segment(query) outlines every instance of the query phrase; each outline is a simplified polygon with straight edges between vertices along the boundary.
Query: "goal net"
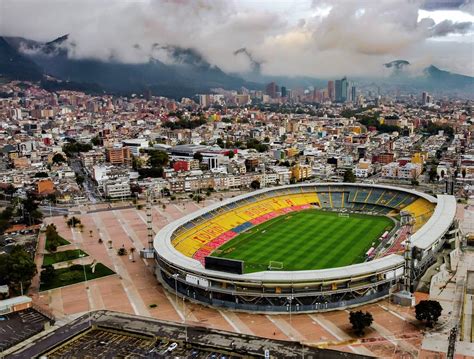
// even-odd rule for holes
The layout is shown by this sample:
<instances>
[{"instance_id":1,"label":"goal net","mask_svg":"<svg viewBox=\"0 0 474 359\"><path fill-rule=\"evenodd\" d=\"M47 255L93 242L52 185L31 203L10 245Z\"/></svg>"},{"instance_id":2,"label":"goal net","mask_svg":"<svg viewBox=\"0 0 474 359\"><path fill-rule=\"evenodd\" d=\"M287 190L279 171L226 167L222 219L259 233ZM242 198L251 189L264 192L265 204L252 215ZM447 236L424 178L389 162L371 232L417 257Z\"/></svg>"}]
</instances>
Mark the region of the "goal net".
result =
<instances>
[{"instance_id":1,"label":"goal net","mask_svg":"<svg viewBox=\"0 0 474 359\"><path fill-rule=\"evenodd\" d=\"M283 269L283 262L273 261L269 261L269 264L268 269L271 270L276 270Z\"/></svg>"},{"instance_id":2,"label":"goal net","mask_svg":"<svg viewBox=\"0 0 474 359\"><path fill-rule=\"evenodd\" d=\"M349 213L339 213L338 216L344 218L348 218L350 217Z\"/></svg>"}]
</instances>

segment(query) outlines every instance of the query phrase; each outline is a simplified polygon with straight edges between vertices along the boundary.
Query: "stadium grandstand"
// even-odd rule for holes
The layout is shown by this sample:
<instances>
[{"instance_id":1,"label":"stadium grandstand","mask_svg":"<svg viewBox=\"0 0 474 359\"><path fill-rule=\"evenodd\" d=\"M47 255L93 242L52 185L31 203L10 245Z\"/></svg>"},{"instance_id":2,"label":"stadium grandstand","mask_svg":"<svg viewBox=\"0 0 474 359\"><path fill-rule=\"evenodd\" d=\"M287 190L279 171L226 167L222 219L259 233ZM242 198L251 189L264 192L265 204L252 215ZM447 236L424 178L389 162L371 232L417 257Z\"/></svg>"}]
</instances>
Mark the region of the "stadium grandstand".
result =
<instances>
[{"instance_id":1,"label":"stadium grandstand","mask_svg":"<svg viewBox=\"0 0 474 359\"><path fill-rule=\"evenodd\" d=\"M410 282L414 283L435 260L435 255L456 231L455 215L456 203L453 196L441 195L435 197L413 190L381 185L353 184L301 184L264 189L236 197L193 213L166 226L155 237L156 276L170 291L188 299L209 305L241 310L264 312L317 311L349 307L377 300L386 296L398 286L406 272L404 254L407 238L412 252Z\"/></svg>"}]
</instances>

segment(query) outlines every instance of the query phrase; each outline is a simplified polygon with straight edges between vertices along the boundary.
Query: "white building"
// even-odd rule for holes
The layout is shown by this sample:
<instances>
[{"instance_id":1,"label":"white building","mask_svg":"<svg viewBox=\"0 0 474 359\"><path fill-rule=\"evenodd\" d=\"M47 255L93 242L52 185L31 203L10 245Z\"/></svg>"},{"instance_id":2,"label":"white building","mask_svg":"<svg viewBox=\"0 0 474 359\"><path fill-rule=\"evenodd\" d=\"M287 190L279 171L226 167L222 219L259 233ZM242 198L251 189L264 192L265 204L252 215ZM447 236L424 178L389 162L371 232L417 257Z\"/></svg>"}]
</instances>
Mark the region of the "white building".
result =
<instances>
[{"instance_id":1,"label":"white building","mask_svg":"<svg viewBox=\"0 0 474 359\"><path fill-rule=\"evenodd\" d=\"M129 197L131 196L131 190L130 185L128 180L122 179L118 179L114 180L108 180L104 182L102 187L103 189L104 196L107 198L113 199Z\"/></svg>"},{"instance_id":2,"label":"white building","mask_svg":"<svg viewBox=\"0 0 474 359\"><path fill-rule=\"evenodd\" d=\"M361 159L355 168L355 176L359 178L367 178L372 172L372 165L370 160L367 160Z\"/></svg>"},{"instance_id":3,"label":"white building","mask_svg":"<svg viewBox=\"0 0 474 359\"><path fill-rule=\"evenodd\" d=\"M148 148L149 144L149 143L147 139L143 139L139 138L137 139L133 139L123 140L121 144L125 147L129 147L132 154L132 155L137 156L140 154L140 149Z\"/></svg>"}]
</instances>

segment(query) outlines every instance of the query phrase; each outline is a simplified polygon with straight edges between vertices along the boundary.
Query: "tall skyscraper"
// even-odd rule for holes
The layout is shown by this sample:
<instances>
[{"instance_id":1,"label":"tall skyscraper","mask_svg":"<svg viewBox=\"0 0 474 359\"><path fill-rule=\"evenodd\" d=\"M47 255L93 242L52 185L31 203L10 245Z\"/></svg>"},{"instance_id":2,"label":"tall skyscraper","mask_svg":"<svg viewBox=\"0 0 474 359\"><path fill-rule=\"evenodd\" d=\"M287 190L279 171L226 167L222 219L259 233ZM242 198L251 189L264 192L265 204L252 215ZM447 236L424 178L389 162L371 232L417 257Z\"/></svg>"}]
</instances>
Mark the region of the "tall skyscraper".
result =
<instances>
[{"instance_id":1,"label":"tall skyscraper","mask_svg":"<svg viewBox=\"0 0 474 359\"><path fill-rule=\"evenodd\" d=\"M341 102L342 94L342 81L340 80L336 80L335 83L335 101L337 102Z\"/></svg>"},{"instance_id":2,"label":"tall skyscraper","mask_svg":"<svg viewBox=\"0 0 474 359\"><path fill-rule=\"evenodd\" d=\"M351 100L352 102L356 102L357 100L357 93L355 84L352 84L351 91Z\"/></svg>"},{"instance_id":3,"label":"tall skyscraper","mask_svg":"<svg viewBox=\"0 0 474 359\"><path fill-rule=\"evenodd\" d=\"M425 105L427 104L428 93L426 92L422 92L422 104Z\"/></svg>"},{"instance_id":4,"label":"tall skyscraper","mask_svg":"<svg viewBox=\"0 0 474 359\"><path fill-rule=\"evenodd\" d=\"M281 89L281 97L287 97L287 90L285 86L282 86Z\"/></svg>"},{"instance_id":5,"label":"tall skyscraper","mask_svg":"<svg viewBox=\"0 0 474 359\"><path fill-rule=\"evenodd\" d=\"M330 80L329 82L328 80L327 86L328 96L331 101L334 101L335 99L335 85L334 81Z\"/></svg>"},{"instance_id":6,"label":"tall skyscraper","mask_svg":"<svg viewBox=\"0 0 474 359\"><path fill-rule=\"evenodd\" d=\"M270 82L266 87L266 94L270 96L272 98L276 98L277 88L277 86L275 82Z\"/></svg>"},{"instance_id":7,"label":"tall skyscraper","mask_svg":"<svg viewBox=\"0 0 474 359\"><path fill-rule=\"evenodd\" d=\"M335 98L336 102L343 102L347 101L348 97L348 94L349 84L346 77L343 78L343 79L335 81Z\"/></svg>"}]
</instances>

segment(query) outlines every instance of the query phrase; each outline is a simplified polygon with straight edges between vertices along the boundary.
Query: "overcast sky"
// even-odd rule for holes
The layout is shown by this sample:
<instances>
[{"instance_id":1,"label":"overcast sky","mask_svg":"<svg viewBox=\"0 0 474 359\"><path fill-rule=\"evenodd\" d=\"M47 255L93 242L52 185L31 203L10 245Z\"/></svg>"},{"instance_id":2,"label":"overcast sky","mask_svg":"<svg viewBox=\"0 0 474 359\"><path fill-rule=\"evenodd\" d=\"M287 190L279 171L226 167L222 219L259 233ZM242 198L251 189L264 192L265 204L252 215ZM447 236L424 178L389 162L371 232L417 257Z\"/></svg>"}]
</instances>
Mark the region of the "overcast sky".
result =
<instances>
[{"instance_id":1,"label":"overcast sky","mask_svg":"<svg viewBox=\"0 0 474 359\"><path fill-rule=\"evenodd\" d=\"M279 75L304 75L328 78L337 76L382 75L388 71L381 64L398 59L405 59L412 63L412 71L417 71L431 64L450 71L474 76L474 4L471 0L221 0L0 0L0 36L20 36L36 40L48 41L64 34L70 34L68 45L70 56L78 58L95 58L125 62L145 62L154 57L166 62L174 61L163 48L169 45L195 49L210 63L230 72L246 72L252 69L251 59L261 64L261 71L266 74ZM241 47L247 50L235 54Z\"/></svg>"}]
</instances>

